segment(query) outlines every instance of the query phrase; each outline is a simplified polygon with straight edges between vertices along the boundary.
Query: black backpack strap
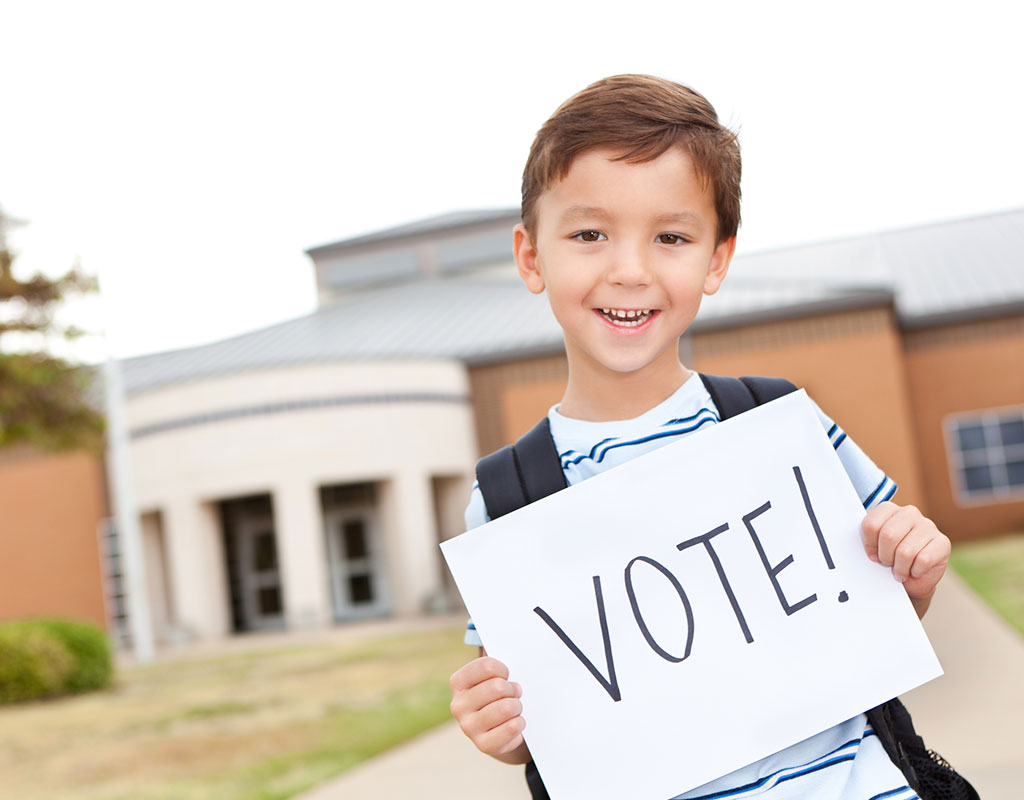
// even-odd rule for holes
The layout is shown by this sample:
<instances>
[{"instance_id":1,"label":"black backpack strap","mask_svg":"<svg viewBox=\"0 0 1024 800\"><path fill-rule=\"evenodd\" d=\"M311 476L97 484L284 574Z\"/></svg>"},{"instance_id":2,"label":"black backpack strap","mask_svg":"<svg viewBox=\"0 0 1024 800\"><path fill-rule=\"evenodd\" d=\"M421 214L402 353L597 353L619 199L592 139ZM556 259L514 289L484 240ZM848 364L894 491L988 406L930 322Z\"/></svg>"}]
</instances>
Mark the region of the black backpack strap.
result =
<instances>
[{"instance_id":1,"label":"black backpack strap","mask_svg":"<svg viewBox=\"0 0 1024 800\"><path fill-rule=\"evenodd\" d=\"M730 418L789 393L796 391L797 387L790 381L780 378L749 376L736 378L700 373L700 377L719 412L721 421Z\"/></svg>"},{"instance_id":2,"label":"black backpack strap","mask_svg":"<svg viewBox=\"0 0 1024 800\"><path fill-rule=\"evenodd\" d=\"M525 766L525 774L527 785L531 795L531 800L551 800L549 795L534 761L530 760Z\"/></svg>"},{"instance_id":3,"label":"black backpack strap","mask_svg":"<svg viewBox=\"0 0 1024 800\"><path fill-rule=\"evenodd\" d=\"M909 735L917 740L922 750L924 749L924 742L916 735L909 714L898 698L896 698L866 711L868 721L890 759L901 771L907 779L910 787L919 792L916 773L897 732L898 727L904 739Z\"/></svg>"},{"instance_id":4,"label":"black backpack strap","mask_svg":"<svg viewBox=\"0 0 1024 800\"><path fill-rule=\"evenodd\" d=\"M927 748L923 740L916 732L909 712L897 697L866 712L868 720L879 739L886 753L907 779L909 785L924 800L980 800L977 790L944 759L934 751Z\"/></svg>"},{"instance_id":5,"label":"black backpack strap","mask_svg":"<svg viewBox=\"0 0 1024 800\"><path fill-rule=\"evenodd\" d=\"M513 445L504 447L482 458L477 464L476 470L478 482L490 519L494 519L565 488L566 483L559 456L550 433L549 420L545 417Z\"/></svg>"},{"instance_id":6,"label":"black backpack strap","mask_svg":"<svg viewBox=\"0 0 1024 800\"><path fill-rule=\"evenodd\" d=\"M529 504L566 488L567 484L561 464L561 460L550 432L549 419L545 416L542 420L516 442L513 449L519 468L520 478L525 489L525 495Z\"/></svg>"}]
</instances>

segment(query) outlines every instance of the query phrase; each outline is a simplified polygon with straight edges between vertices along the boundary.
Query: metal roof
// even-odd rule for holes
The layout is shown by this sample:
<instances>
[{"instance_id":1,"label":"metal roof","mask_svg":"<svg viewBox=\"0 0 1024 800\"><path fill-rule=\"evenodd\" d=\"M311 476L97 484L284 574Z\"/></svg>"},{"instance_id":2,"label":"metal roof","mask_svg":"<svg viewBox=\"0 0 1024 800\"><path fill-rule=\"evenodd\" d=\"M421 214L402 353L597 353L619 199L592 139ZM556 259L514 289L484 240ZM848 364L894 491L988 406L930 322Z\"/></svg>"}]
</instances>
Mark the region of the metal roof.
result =
<instances>
[{"instance_id":1,"label":"metal roof","mask_svg":"<svg viewBox=\"0 0 1024 800\"><path fill-rule=\"evenodd\" d=\"M501 222L517 223L520 218L520 208L504 208L500 209L455 211L346 239L313 247L305 251L310 256L331 251L339 251L366 245L391 243L397 240L432 234L440 234L447 235L460 229Z\"/></svg>"},{"instance_id":2,"label":"metal roof","mask_svg":"<svg viewBox=\"0 0 1024 800\"><path fill-rule=\"evenodd\" d=\"M365 359L416 358L454 359L473 363L562 350L562 336L545 297L529 293L517 279L452 278L415 282L356 294L309 315L211 344L128 359L124 363L125 386L129 395L177 382L221 374L295 364ZM751 315L779 314L816 304L879 303L892 296L839 290L807 284L749 285L739 281L728 291L709 299L700 324L710 327Z\"/></svg>"},{"instance_id":3,"label":"metal roof","mask_svg":"<svg viewBox=\"0 0 1024 800\"><path fill-rule=\"evenodd\" d=\"M723 291L706 299L694 330L742 324L749 321L894 302L903 325L912 326L1024 307L1024 213L1024 209L988 216L737 257ZM408 358L442 358L477 363L561 349L561 332L543 297L528 293L511 270L504 277L458 276L421 280L356 293L303 317L207 345L128 359L123 364L127 392L141 392L169 384L221 374L293 364L363 359Z\"/></svg>"},{"instance_id":4,"label":"metal roof","mask_svg":"<svg viewBox=\"0 0 1024 800\"><path fill-rule=\"evenodd\" d=\"M1024 310L1024 208L989 215L876 233L842 240L776 250L737 257L728 280L739 278L808 281L846 288L883 285L892 287L901 324L905 327L916 327L1015 310Z\"/></svg>"}]
</instances>

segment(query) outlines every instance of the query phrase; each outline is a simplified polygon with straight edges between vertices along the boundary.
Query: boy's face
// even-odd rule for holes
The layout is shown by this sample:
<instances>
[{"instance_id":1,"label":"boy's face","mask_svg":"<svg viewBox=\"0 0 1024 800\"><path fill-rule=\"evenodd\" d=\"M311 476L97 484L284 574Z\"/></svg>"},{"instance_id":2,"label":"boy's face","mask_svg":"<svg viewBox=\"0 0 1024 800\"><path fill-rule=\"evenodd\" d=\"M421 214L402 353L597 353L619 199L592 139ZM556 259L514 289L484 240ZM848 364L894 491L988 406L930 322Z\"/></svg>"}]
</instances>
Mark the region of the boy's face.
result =
<instances>
[{"instance_id":1,"label":"boy's face","mask_svg":"<svg viewBox=\"0 0 1024 800\"><path fill-rule=\"evenodd\" d=\"M717 221L711 186L704 186L685 151L674 147L653 161L635 164L609 159L616 154L600 150L588 151L575 159L566 178L550 187L538 199L532 237L520 224L515 231L515 255L520 274L532 293L547 291L551 308L563 330L571 369L583 371L598 379L624 373L655 380L679 374L678 339L696 317L702 296L716 292L728 269L736 239L716 243Z\"/></svg>"}]
</instances>

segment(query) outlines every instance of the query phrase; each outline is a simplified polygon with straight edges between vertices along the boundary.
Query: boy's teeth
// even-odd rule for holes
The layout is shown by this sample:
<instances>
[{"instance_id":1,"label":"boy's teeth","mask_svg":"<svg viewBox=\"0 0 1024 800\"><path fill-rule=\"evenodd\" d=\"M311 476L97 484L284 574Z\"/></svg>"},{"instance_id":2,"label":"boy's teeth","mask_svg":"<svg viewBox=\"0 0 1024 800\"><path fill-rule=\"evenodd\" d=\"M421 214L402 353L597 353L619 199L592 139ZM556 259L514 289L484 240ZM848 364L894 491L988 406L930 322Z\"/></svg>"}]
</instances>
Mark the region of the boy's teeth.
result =
<instances>
[{"instance_id":1,"label":"boy's teeth","mask_svg":"<svg viewBox=\"0 0 1024 800\"><path fill-rule=\"evenodd\" d=\"M645 321L652 313L650 309L638 310L634 309L628 310L603 308L601 311L609 320L615 324L629 327L638 325Z\"/></svg>"}]
</instances>

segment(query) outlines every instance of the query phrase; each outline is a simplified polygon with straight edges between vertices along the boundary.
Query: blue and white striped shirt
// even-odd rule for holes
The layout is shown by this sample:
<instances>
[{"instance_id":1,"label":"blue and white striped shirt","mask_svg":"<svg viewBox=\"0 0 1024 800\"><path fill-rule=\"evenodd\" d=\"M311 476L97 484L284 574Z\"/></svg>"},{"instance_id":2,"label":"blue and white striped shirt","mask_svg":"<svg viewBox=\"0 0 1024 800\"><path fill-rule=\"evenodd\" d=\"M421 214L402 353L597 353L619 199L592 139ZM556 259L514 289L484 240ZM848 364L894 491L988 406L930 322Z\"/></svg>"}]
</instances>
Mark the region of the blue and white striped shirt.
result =
<instances>
[{"instance_id":1,"label":"blue and white striped shirt","mask_svg":"<svg viewBox=\"0 0 1024 800\"><path fill-rule=\"evenodd\" d=\"M863 714L672 800L737 800L763 796L769 800L796 800L803 797L818 800L915 800L917 796L890 760ZM555 406L549 412L551 431L569 486L720 421L719 413L702 382L695 374L665 401L639 417L628 420L593 422L563 417ZM898 486L878 468L833 420L815 406L817 414L866 510L892 497ZM475 486L466 513L467 530L489 522L480 489ZM471 620L464 639L468 645L483 645Z\"/></svg>"}]
</instances>

